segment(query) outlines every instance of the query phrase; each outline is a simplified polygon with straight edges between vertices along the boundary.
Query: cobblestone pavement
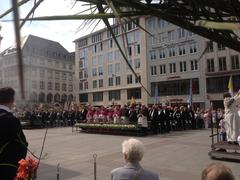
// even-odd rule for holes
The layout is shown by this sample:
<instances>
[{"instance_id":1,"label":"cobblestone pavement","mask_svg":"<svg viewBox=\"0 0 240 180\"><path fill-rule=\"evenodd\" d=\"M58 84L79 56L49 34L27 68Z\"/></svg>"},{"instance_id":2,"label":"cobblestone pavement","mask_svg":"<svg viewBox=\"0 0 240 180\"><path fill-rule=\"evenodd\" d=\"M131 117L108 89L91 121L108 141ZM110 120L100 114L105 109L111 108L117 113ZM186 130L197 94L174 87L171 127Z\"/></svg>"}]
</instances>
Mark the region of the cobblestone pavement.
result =
<instances>
[{"instance_id":1,"label":"cobblestone pavement","mask_svg":"<svg viewBox=\"0 0 240 180\"><path fill-rule=\"evenodd\" d=\"M93 154L97 153L97 180L105 180L110 179L110 171L114 168L124 165L123 157L121 153L121 144L123 140L129 138L128 136L121 136L94 134L88 134L76 132L72 132L71 128L65 127L67 128L53 128L48 130L44 151L44 158L41 162L39 169L38 176L38 180L52 180L57 179L57 164L60 164L60 180L93 180ZM151 170L160 174L161 180L199 180L201 176L201 172L204 167L211 162L216 161L211 159L207 156L210 149L210 130L190 130L188 131L173 132L165 135L153 135L146 137L137 137L146 145L146 151L141 163L144 168ZM29 143L29 147L37 156L40 152L45 130L45 129L36 129L32 130L26 130L24 131ZM217 161L223 163L230 167L236 177L240 178L240 163L221 161Z\"/></svg>"}]
</instances>

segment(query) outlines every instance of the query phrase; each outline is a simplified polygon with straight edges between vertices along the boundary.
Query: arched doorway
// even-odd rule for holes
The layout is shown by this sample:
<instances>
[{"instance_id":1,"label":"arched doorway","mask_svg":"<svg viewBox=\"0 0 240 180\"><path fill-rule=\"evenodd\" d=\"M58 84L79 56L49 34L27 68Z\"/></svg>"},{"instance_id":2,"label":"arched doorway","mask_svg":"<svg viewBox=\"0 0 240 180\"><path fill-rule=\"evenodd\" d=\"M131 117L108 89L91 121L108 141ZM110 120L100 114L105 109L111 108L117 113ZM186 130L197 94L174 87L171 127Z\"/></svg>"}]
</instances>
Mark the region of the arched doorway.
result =
<instances>
[{"instance_id":1,"label":"arched doorway","mask_svg":"<svg viewBox=\"0 0 240 180\"><path fill-rule=\"evenodd\" d=\"M30 101L33 102L37 102L37 93L36 92L32 92L30 96Z\"/></svg>"},{"instance_id":2,"label":"arched doorway","mask_svg":"<svg viewBox=\"0 0 240 180\"><path fill-rule=\"evenodd\" d=\"M42 91L39 95L39 102L41 103L45 102L45 95Z\"/></svg>"},{"instance_id":3,"label":"arched doorway","mask_svg":"<svg viewBox=\"0 0 240 180\"><path fill-rule=\"evenodd\" d=\"M55 94L54 98L54 102L60 102L60 96L57 92L57 94Z\"/></svg>"},{"instance_id":4,"label":"arched doorway","mask_svg":"<svg viewBox=\"0 0 240 180\"><path fill-rule=\"evenodd\" d=\"M50 92L47 96L47 103L51 103L53 99L53 96Z\"/></svg>"}]
</instances>

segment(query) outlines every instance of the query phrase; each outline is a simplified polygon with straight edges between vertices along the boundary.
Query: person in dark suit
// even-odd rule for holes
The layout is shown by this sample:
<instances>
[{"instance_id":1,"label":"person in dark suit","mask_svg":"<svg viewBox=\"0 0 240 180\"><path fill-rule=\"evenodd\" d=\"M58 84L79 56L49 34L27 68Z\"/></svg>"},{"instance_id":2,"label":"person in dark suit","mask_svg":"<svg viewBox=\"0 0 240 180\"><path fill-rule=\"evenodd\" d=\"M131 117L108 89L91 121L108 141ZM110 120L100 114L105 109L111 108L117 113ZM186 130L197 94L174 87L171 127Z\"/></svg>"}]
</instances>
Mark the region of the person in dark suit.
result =
<instances>
[{"instance_id":1,"label":"person in dark suit","mask_svg":"<svg viewBox=\"0 0 240 180\"><path fill-rule=\"evenodd\" d=\"M19 160L24 159L26 156L28 143L27 142L20 123L19 119L16 118L11 112L11 110L14 105L14 98L15 92L12 88L6 87L0 89L0 179L3 180L13 180L16 175L19 164L18 165Z\"/></svg>"},{"instance_id":2,"label":"person in dark suit","mask_svg":"<svg viewBox=\"0 0 240 180\"><path fill-rule=\"evenodd\" d=\"M115 169L111 171L111 180L121 180L125 179L132 180L159 180L159 176L156 174L150 171L143 168L139 163L143 157L144 153L144 146L142 142L136 139L130 138L132 139L125 140L122 144L122 152L124 156L125 162L126 160L126 165L122 167L118 168Z\"/></svg>"}]
</instances>

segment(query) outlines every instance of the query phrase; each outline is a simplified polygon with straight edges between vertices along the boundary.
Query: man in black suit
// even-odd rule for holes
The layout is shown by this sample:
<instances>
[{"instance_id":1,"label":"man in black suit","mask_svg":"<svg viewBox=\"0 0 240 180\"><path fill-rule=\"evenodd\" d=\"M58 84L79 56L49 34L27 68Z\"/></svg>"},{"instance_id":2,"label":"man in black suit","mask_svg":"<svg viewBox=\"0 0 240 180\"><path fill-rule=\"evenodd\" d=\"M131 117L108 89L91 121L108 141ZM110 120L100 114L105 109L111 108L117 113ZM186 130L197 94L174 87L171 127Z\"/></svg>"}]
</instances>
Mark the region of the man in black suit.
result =
<instances>
[{"instance_id":1,"label":"man in black suit","mask_svg":"<svg viewBox=\"0 0 240 180\"><path fill-rule=\"evenodd\" d=\"M6 87L0 89L0 179L3 180L13 180L16 175L17 170L18 166L19 166L18 161L26 157L27 150L27 146L28 144L24 135L22 129L19 119L18 119L11 113L11 109L14 105L14 98L15 92L12 88Z\"/></svg>"}]
</instances>

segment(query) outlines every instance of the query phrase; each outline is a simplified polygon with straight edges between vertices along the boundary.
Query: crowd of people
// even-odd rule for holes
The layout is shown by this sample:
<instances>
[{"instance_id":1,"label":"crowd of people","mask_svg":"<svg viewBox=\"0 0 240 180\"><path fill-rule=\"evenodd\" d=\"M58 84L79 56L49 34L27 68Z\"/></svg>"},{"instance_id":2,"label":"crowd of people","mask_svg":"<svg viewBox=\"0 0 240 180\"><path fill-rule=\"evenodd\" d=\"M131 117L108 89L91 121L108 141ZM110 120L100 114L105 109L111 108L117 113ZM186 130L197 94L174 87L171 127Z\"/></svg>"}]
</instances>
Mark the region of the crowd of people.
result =
<instances>
[{"instance_id":1,"label":"crowd of people","mask_svg":"<svg viewBox=\"0 0 240 180\"><path fill-rule=\"evenodd\" d=\"M155 134L162 133L168 133L171 131L178 130L195 129L208 128L212 119L214 124L218 124L224 116L224 111L221 109L213 110L207 109L205 110L198 108L195 110L186 106L167 106L153 105L147 106L137 104L139 105L130 105L118 106L118 105L106 107L102 106L101 107L83 106L75 106L70 110L63 110L59 108L53 108L45 110L38 108L31 111L27 109L23 110L22 113L16 112L16 115L21 119L25 120L29 120L31 125L34 126L34 122L39 121L43 127L46 126L54 127L55 126L73 126L76 122L85 123L98 123L121 124L137 124L148 131L149 130Z\"/></svg>"}]
</instances>

